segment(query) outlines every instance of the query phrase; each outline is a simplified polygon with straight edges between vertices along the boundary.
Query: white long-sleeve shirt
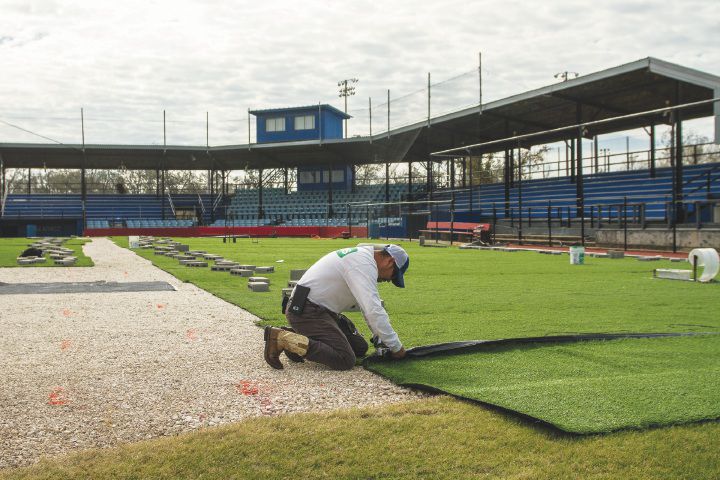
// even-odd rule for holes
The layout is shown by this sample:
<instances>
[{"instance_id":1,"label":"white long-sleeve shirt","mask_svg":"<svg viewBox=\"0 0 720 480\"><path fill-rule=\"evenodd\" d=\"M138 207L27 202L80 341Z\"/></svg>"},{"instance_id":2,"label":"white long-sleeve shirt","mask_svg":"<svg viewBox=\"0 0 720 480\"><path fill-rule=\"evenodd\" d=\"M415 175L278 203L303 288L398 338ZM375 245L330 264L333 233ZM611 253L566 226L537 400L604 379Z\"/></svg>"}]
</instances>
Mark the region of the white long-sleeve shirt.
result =
<instances>
[{"instance_id":1,"label":"white long-sleeve shirt","mask_svg":"<svg viewBox=\"0 0 720 480\"><path fill-rule=\"evenodd\" d=\"M355 304L360 308L371 331L393 352L399 351L402 347L399 337L390 324L388 315L381 303L377 287L378 271L372 246L346 248L332 252L324 256L308 269L297 284L310 288L309 300L336 313L344 312Z\"/></svg>"}]
</instances>

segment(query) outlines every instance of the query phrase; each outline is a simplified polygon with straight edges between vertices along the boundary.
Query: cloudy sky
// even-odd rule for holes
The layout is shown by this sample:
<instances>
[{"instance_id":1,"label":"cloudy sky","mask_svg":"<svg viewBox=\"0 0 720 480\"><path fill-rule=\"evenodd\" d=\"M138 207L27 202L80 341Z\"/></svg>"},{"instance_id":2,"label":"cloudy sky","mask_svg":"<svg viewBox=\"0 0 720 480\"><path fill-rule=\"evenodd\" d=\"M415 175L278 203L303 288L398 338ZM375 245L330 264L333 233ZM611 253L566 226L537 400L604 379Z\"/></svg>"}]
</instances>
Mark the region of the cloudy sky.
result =
<instances>
[{"instance_id":1,"label":"cloudy sky","mask_svg":"<svg viewBox=\"0 0 720 480\"><path fill-rule=\"evenodd\" d=\"M336 82L357 77L356 95L349 98L350 134L367 134L369 97L373 105L373 131L386 128L387 89L391 91L392 126L420 119L426 112L427 73L432 73L432 110L438 113L478 103L478 51L483 55L483 101L494 100L555 82L554 74L564 71L586 74L650 56L720 75L720 2L716 0L666 0L526 1L419 0L351 1L123 0L0 0L0 142L48 142L7 124L9 123L63 143L81 142L80 109L84 107L86 143L163 144L162 111L167 110L167 144L205 144L206 111L209 116L211 145L248 143L248 109L329 103L343 110Z\"/></svg>"}]
</instances>

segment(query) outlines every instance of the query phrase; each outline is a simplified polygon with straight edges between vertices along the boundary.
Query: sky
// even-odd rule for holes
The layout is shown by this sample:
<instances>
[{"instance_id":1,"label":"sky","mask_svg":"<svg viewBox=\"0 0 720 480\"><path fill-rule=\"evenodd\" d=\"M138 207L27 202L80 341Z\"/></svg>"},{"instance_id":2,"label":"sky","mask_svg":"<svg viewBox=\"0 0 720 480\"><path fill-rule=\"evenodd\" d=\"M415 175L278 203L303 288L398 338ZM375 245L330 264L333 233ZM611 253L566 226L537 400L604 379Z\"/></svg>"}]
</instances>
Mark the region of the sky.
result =
<instances>
[{"instance_id":1,"label":"sky","mask_svg":"<svg viewBox=\"0 0 720 480\"><path fill-rule=\"evenodd\" d=\"M482 52L482 90L484 103L557 82L555 74L566 71L583 75L651 56L720 76L720 0L651 0L541 1L403 0L335 2L321 1L145 0L0 0L0 142L82 143L81 107L87 144L163 144L163 109L166 113L167 144L184 145L220 145L247 144L249 124L254 142L254 117L249 123L247 110L326 103L345 109L336 84L343 79L358 78L355 95L348 98L349 135L369 134L369 107L372 102L373 134L387 128L387 96L390 89L391 128L419 120L427 114L427 81L431 73L431 114L451 111L479 103L478 54ZM698 123L699 134L710 127Z\"/></svg>"}]
</instances>

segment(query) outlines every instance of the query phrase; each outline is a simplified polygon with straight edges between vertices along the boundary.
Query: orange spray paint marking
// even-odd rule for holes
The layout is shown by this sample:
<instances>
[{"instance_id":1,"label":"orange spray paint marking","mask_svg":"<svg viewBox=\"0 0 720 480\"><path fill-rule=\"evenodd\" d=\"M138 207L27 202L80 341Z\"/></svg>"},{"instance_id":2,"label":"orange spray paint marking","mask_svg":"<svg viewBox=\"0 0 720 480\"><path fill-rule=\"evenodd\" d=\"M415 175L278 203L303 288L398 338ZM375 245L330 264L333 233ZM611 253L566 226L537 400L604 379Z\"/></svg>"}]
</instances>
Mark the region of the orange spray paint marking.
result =
<instances>
[{"instance_id":1,"label":"orange spray paint marking","mask_svg":"<svg viewBox=\"0 0 720 480\"><path fill-rule=\"evenodd\" d=\"M61 387L56 387L49 395L48 404L52 406L58 406L67 405L68 401L65 395L64 389Z\"/></svg>"},{"instance_id":2,"label":"orange spray paint marking","mask_svg":"<svg viewBox=\"0 0 720 480\"><path fill-rule=\"evenodd\" d=\"M62 314L64 315L62 316L68 317L72 315L74 313L69 309L63 309Z\"/></svg>"},{"instance_id":3,"label":"orange spray paint marking","mask_svg":"<svg viewBox=\"0 0 720 480\"><path fill-rule=\"evenodd\" d=\"M186 333L186 338L192 341L197 340L197 333L196 329L188 329Z\"/></svg>"},{"instance_id":4,"label":"orange spray paint marking","mask_svg":"<svg viewBox=\"0 0 720 480\"><path fill-rule=\"evenodd\" d=\"M60 347L62 351L69 349L71 346L72 342L69 340L62 340L61 343Z\"/></svg>"},{"instance_id":5,"label":"orange spray paint marking","mask_svg":"<svg viewBox=\"0 0 720 480\"><path fill-rule=\"evenodd\" d=\"M235 385L235 386L239 393L246 396L253 396L258 394L258 389L257 385L252 382L248 380L242 380L239 384Z\"/></svg>"},{"instance_id":6,"label":"orange spray paint marking","mask_svg":"<svg viewBox=\"0 0 720 480\"><path fill-rule=\"evenodd\" d=\"M161 309L165 308L166 305L164 304L157 304L157 308L161 310Z\"/></svg>"},{"instance_id":7,"label":"orange spray paint marking","mask_svg":"<svg viewBox=\"0 0 720 480\"><path fill-rule=\"evenodd\" d=\"M205 422L206 418L207 420L207 415L204 413L199 414L199 418L198 416L200 422Z\"/></svg>"}]
</instances>

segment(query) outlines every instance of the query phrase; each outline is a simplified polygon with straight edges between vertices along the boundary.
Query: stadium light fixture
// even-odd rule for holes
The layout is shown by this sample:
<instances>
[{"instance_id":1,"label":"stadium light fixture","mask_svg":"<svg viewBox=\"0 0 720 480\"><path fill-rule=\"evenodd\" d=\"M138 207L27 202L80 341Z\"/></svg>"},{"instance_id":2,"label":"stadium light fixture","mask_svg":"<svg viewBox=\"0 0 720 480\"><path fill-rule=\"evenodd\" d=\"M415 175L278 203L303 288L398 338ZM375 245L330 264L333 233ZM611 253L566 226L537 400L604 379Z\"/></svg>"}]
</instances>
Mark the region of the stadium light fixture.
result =
<instances>
[{"instance_id":1,"label":"stadium light fixture","mask_svg":"<svg viewBox=\"0 0 720 480\"><path fill-rule=\"evenodd\" d=\"M359 80L356 78L352 78L350 79L345 79L338 82L339 92L339 97L344 97L344 111L347 115L347 97L350 96L355 95L355 87L351 85L357 83ZM345 138L347 138L347 119L344 119L345 127Z\"/></svg>"},{"instance_id":2,"label":"stadium light fixture","mask_svg":"<svg viewBox=\"0 0 720 480\"><path fill-rule=\"evenodd\" d=\"M570 75L574 76L572 77L576 79L579 75L579 73L575 72L568 71L564 71L562 72L556 73L553 78L561 78L563 82L569 81L568 80Z\"/></svg>"}]
</instances>

